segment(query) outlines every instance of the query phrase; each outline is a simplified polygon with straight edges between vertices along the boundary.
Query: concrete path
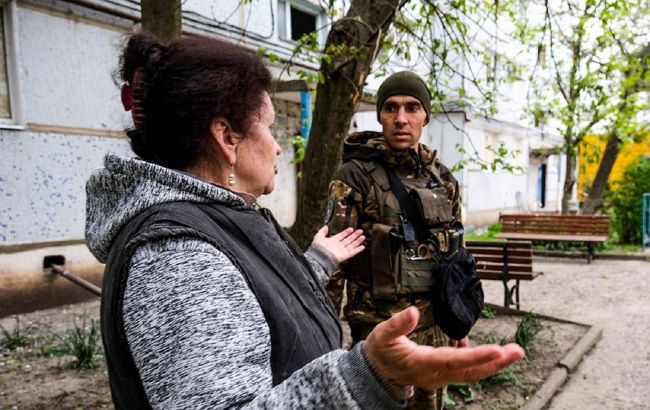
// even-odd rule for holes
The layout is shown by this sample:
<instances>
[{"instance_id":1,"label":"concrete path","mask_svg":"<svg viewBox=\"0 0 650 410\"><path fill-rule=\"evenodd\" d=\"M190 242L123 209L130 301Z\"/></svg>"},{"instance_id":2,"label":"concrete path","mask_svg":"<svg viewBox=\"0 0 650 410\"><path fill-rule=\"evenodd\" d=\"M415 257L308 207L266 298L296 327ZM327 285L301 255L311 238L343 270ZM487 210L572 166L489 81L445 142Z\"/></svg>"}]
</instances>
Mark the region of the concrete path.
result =
<instances>
[{"instance_id":1,"label":"concrete path","mask_svg":"<svg viewBox=\"0 0 650 410\"><path fill-rule=\"evenodd\" d=\"M521 282L521 309L560 318L600 326L603 330L603 337L593 350L585 357L563 388L553 399L548 408L552 410L598 410L650 409L650 263L641 261L594 260L590 265L585 260L540 258L534 260L534 269L545 273L531 282ZM495 281L484 281L486 301L497 304L502 304L503 290L502 285Z\"/></svg>"}]
</instances>

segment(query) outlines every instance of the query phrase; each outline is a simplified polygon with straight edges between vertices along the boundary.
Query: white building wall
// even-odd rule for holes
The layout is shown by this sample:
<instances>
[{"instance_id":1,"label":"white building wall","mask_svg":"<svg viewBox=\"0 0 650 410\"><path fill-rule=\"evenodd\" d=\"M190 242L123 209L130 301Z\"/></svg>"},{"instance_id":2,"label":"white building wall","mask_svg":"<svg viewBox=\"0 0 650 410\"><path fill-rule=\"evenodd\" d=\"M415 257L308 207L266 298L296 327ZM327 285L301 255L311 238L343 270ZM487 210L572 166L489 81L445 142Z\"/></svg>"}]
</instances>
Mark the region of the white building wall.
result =
<instances>
[{"instance_id":1,"label":"white building wall","mask_svg":"<svg viewBox=\"0 0 650 410\"><path fill-rule=\"evenodd\" d=\"M0 245L8 245L82 239L85 221L85 183L92 171L102 166L102 158L108 151L128 157L133 155L122 132L131 124L130 114L123 110L119 96L119 81L114 73L118 66L118 60L130 23L111 17L89 18L85 15L99 16L97 12L89 11L79 14L66 14L55 7L36 6L31 3L18 3L16 16L18 45L17 66L22 86L23 108L26 130L0 130L0 151L6 155L0 165ZM294 165L289 162L295 155L289 138L299 133L299 117L295 105L290 109L285 108L285 117L277 116L284 127L279 143L284 150L280 158L275 192L259 201L274 212L283 226L291 225L295 217L296 175ZM260 33L270 24L262 7L253 10L250 20Z\"/></svg>"},{"instance_id":2,"label":"white building wall","mask_svg":"<svg viewBox=\"0 0 650 410\"><path fill-rule=\"evenodd\" d=\"M92 171L101 166L106 152L113 152L119 155L127 156L131 153L125 138L108 138L93 136L68 136L56 133L48 133L5 130L0 130L0 149L3 153L3 159L0 164L0 244L10 244L70 240L83 238L85 222L85 183Z\"/></svg>"},{"instance_id":3,"label":"white building wall","mask_svg":"<svg viewBox=\"0 0 650 410\"><path fill-rule=\"evenodd\" d=\"M476 213L490 211L497 213L502 210L516 208L520 196L527 197L529 186L527 174L515 174L507 172L498 172L494 173L485 171L475 170L468 171L467 187L463 199L470 213Z\"/></svg>"},{"instance_id":4,"label":"white building wall","mask_svg":"<svg viewBox=\"0 0 650 410\"><path fill-rule=\"evenodd\" d=\"M44 9L18 7L20 49L19 50L20 71L23 77L24 98L25 104L24 110L27 123L83 128L98 130L121 130L128 126L129 117L120 104L119 89L113 75L118 66L118 56L125 38L125 31L88 21L71 19L63 15Z\"/></svg>"}]
</instances>

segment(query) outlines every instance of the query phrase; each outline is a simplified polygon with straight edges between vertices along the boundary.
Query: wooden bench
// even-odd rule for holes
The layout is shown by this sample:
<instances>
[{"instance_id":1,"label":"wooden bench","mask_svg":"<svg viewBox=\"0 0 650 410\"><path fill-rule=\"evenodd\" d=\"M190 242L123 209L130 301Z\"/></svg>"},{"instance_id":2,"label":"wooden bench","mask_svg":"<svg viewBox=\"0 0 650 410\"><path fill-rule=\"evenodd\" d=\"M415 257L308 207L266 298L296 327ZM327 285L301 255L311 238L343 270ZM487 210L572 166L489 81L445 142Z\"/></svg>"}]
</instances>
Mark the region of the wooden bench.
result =
<instances>
[{"instance_id":1,"label":"wooden bench","mask_svg":"<svg viewBox=\"0 0 650 410\"><path fill-rule=\"evenodd\" d=\"M500 221L503 230L495 236L511 240L515 240L581 242L586 244L588 248L587 260L589 264L594 257L594 245L607 241L609 234L609 217L602 215L572 215L550 214L501 214Z\"/></svg>"},{"instance_id":2,"label":"wooden bench","mask_svg":"<svg viewBox=\"0 0 650 410\"><path fill-rule=\"evenodd\" d=\"M465 246L468 250L475 257L477 274L481 280L501 280L504 287L504 307L508 308L513 305L520 309L520 296L519 292L521 280L531 281L543 273L533 271L532 262L532 243L528 241L468 241ZM511 288L508 283L514 280L515 284Z\"/></svg>"}]
</instances>

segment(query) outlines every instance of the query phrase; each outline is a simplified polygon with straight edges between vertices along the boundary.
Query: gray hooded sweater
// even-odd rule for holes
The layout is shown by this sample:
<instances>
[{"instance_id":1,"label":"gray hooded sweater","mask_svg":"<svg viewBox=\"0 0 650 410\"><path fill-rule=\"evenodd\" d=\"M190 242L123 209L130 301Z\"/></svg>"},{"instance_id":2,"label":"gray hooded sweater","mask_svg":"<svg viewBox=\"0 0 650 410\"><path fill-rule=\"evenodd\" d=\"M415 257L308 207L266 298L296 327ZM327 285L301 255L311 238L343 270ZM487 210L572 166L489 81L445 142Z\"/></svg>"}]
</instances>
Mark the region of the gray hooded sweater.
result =
<instances>
[{"instance_id":1,"label":"gray hooded sweater","mask_svg":"<svg viewBox=\"0 0 650 410\"><path fill-rule=\"evenodd\" d=\"M124 297L124 326L130 349L151 406L155 409L247 408L396 408L403 407L385 389L369 367L359 345L351 351L335 350L314 360L277 386L272 385L270 333L261 308L241 273L224 254L208 243L188 237L168 239L148 243L137 249L131 261ZM167 202L184 201L245 205L243 199L231 192L188 175L136 159L124 159L110 154L105 157L105 167L93 173L87 184L86 243L99 261L105 262L112 243L122 227L133 217L151 206ZM305 256L324 283L336 266L323 252L312 247Z\"/></svg>"}]
</instances>

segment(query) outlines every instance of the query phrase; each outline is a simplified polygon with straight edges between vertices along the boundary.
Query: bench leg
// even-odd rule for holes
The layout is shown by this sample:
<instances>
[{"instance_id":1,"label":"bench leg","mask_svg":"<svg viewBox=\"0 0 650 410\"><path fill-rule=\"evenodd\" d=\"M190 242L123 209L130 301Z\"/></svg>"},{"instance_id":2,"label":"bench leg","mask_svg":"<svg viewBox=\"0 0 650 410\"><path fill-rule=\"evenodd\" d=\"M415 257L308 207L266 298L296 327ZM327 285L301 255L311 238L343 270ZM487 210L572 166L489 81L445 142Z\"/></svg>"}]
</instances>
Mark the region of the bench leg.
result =
<instances>
[{"instance_id":1,"label":"bench leg","mask_svg":"<svg viewBox=\"0 0 650 410\"><path fill-rule=\"evenodd\" d=\"M519 281L520 280L516 280L515 284L511 287L508 286L508 281L504 280L502 281L504 288L504 308L510 308L513 304L517 310L520 310Z\"/></svg>"},{"instance_id":2,"label":"bench leg","mask_svg":"<svg viewBox=\"0 0 650 410\"><path fill-rule=\"evenodd\" d=\"M519 292L520 286L520 281L518 280L516 280L516 286L515 284L516 294L516 309L519 310L520 310L520 297Z\"/></svg>"},{"instance_id":3,"label":"bench leg","mask_svg":"<svg viewBox=\"0 0 650 410\"><path fill-rule=\"evenodd\" d=\"M592 243L588 243L588 264L590 264L594 256L594 244Z\"/></svg>"}]
</instances>

